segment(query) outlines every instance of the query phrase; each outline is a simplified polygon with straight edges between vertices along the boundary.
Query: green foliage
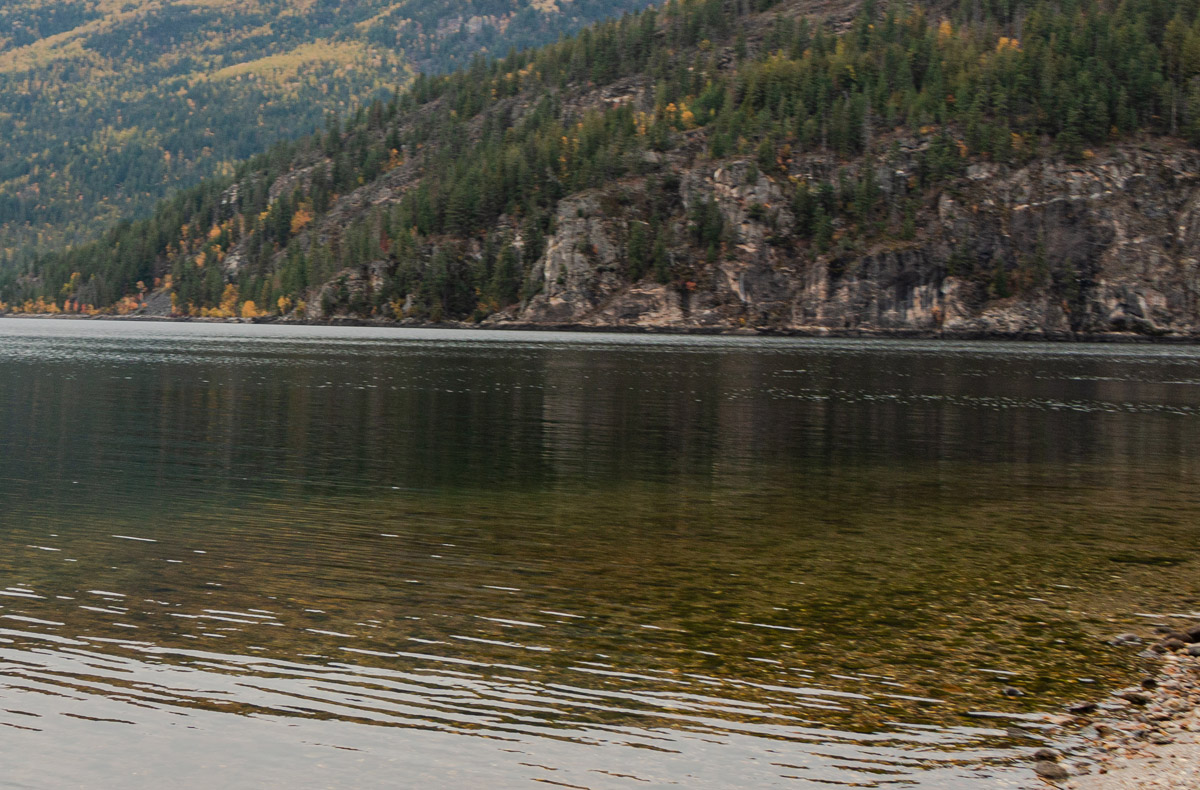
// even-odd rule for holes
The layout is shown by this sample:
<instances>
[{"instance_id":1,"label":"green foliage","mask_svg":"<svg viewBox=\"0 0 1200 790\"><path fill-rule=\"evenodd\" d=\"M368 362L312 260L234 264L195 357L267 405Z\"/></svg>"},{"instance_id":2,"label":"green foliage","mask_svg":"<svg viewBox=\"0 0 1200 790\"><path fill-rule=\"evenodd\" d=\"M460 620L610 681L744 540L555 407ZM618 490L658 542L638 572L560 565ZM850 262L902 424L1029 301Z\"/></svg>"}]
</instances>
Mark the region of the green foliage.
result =
<instances>
[{"instance_id":1,"label":"green foliage","mask_svg":"<svg viewBox=\"0 0 1200 790\"><path fill-rule=\"evenodd\" d=\"M634 220L630 226L626 253L627 269L626 273L630 280L636 282L644 277L651 262L652 243L647 223Z\"/></svg>"},{"instance_id":2,"label":"green foliage","mask_svg":"<svg viewBox=\"0 0 1200 790\"><path fill-rule=\"evenodd\" d=\"M89 286L103 305L131 292L137 280L171 273L181 305L212 308L223 297L222 260L235 247L241 256L235 284L269 306L279 298L319 302L326 312L397 315L400 301L423 319L479 317L537 293L541 280L530 273L553 230L560 201L567 195L627 182L641 185L629 199L623 275L631 280L685 281L693 257L715 260L736 241L719 205L702 196L685 212L675 162L697 156L742 157L751 183L762 175L781 183L795 153L819 150L844 162L832 180L795 179L790 207L795 227L772 229L821 253L886 233L911 240L922 195L961 175L974 156L1016 162L1037 155L1043 138L1066 156L1085 156L1086 148L1136 133L1200 135L1200 22L1198 2L1165 4L1165 0L1022 2L966 7L951 20L931 21L922 11L877 13L868 5L848 31L838 36L800 19L756 17L760 10L729 0L685 0L594 26L542 49L517 52L496 60L475 59L453 75L417 77L408 90L363 108L299 143L280 145L223 178L171 199L149 220L117 226L99 243L42 258L19 278L0 279L0 300L61 299ZM908 183L884 184L867 152L899 128L917 143L918 173ZM338 200L400 165L414 174L395 198L328 219ZM628 78L654 87L646 105L598 102L580 109L580 92ZM950 273L987 279L995 296L1018 287L1005 262L979 272L966 249L949 260ZM761 205L753 218L774 224L777 211ZM740 42L747 51L736 59L718 56ZM1070 286L1069 276L1049 271L1048 276ZM764 37L743 36L753 22Z\"/></svg>"}]
</instances>

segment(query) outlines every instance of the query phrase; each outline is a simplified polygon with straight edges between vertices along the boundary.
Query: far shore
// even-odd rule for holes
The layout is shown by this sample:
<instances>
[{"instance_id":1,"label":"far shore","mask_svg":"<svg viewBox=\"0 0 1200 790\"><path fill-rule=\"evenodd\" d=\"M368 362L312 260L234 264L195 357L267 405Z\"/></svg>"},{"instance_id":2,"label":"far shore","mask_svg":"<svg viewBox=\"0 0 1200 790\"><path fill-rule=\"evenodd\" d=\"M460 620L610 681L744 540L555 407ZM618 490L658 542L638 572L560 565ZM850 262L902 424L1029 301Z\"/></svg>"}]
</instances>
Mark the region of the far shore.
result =
<instances>
[{"instance_id":1,"label":"far shore","mask_svg":"<svg viewBox=\"0 0 1200 790\"><path fill-rule=\"evenodd\" d=\"M139 314L108 315L0 313L0 318L51 320L236 324L259 324L417 329L488 330L618 333L691 336L695 335L859 339L886 339L1077 343L1161 344L1200 344L1200 334L1147 334L1131 332L1081 333L1065 332L994 332L970 330L936 330L862 327L852 328L804 327L798 328L766 327L703 326L555 323L534 323L500 320L431 322L415 320L367 319L337 316L321 320L270 316L254 318L221 318Z\"/></svg>"}]
</instances>

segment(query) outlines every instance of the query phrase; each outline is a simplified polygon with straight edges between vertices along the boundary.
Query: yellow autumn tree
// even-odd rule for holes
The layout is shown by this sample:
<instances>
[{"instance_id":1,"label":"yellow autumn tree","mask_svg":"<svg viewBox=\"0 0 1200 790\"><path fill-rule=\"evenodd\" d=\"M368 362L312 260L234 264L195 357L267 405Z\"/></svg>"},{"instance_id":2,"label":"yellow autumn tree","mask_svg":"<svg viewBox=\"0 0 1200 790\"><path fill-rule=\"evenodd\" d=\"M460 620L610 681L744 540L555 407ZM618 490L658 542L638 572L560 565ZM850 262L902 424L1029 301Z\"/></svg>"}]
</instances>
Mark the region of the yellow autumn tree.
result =
<instances>
[{"instance_id":1,"label":"yellow autumn tree","mask_svg":"<svg viewBox=\"0 0 1200 790\"><path fill-rule=\"evenodd\" d=\"M292 217L290 228L293 235L297 234L309 224L313 219L313 215L311 205L304 201L296 210Z\"/></svg>"},{"instance_id":2,"label":"yellow autumn tree","mask_svg":"<svg viewBox=\"0 0 1200 790\"><path fill-rule=\"evenodd\" d=\"M136 311L141 305L139 299L132 295L125 295L113 306L113 310L119 315L128 315Z\"/></svg>"},{"instance_id":3,"label":"yellow autumn tree","mask_svg":"<svg viewBox=\"0 0 1200 790\"><path fill-rule=\"evenodd\" d=\"M237 313L237 306L239 299L239 292L237 286L233 284L229 284L225 287L217 313L219 317L234 317Z\"/></svg>"}]
</instances>

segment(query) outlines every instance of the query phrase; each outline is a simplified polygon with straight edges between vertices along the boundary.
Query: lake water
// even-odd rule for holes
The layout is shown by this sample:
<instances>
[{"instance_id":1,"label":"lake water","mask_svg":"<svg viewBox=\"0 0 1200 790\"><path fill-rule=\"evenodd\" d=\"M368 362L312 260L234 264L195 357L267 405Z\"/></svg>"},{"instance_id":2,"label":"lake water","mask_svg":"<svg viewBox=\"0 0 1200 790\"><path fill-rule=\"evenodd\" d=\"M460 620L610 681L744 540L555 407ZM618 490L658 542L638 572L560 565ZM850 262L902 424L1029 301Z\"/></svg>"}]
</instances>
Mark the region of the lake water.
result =
<instances>
[{"instance_id":1,"label":"lake water","mask_svg":"<svg viewBox=\"0 0 1200 790\"><path fill-rule=\"evenodd\" d=\"M1046 728L1044 713L1137 678L1136 658L1100 638L1190 616L1200 607L1196 553L1200 500L1200 348L1157 346L1005 344L473 332L0 319L0 787L711 788L913 787L964 790L1032 785L1027 756Z\"/></svg>"}]
</instances>

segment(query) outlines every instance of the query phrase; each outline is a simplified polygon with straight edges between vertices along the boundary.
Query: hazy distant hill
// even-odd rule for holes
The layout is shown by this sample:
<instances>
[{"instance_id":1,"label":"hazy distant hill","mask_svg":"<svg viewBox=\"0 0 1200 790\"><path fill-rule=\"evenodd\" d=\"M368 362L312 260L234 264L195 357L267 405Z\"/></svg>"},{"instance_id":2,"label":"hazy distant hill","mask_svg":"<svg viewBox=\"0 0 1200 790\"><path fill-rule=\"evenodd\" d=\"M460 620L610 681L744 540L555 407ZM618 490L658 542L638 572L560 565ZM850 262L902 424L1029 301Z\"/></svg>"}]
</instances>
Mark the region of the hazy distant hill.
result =
<instances>
[{"instance_id":1,"label":"hazy distant hill","mask_svg":"<svg viewBox=\"0 0 1200 790\"><path fill-rule=\"evenodd\" d=\"M170 190L231 169L229 164L264 150L274 141L307 133L322 126L326 113L348 109L402 86L415 70L444 70L469 61L474 54L544 43L596 19L645 6L645 0L137 0L8 0L0 5L0 263L22 245L52 246L89 237L120 218L144 214Z\"/></svg>"}]
</instances>

